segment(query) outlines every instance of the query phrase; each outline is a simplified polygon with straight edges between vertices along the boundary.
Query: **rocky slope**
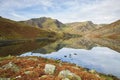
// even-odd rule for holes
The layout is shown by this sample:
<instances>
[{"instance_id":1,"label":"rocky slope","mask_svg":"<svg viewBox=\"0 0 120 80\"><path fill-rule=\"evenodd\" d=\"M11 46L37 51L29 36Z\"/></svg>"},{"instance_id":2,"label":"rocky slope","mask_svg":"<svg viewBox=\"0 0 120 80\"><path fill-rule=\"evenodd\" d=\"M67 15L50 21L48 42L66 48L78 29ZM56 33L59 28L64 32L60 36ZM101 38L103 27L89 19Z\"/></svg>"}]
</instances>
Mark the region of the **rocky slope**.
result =
<instances>
[{"instance_id":1,"label":"rocky slope","mask_svg":"<svg viewBox=\"0 0 120 80\"><path fill-rule=\"evenodd\" d=\"M96 28L102 26L100 25L94 24L94 23L90 21L85 21L87 22L79 22L69 23L65 24L70 27L63 28L65 29L63 30L70 33L83 34L89 31L96 29Z\"/></svg>"},{"instance_id":2,"label":"rocky slope","mask_svg":"<svg viewBox=\"0 0 120 80\"><path fill-rule=\"evenodd\" d=\"M76 66L76 65L63 62L59 61L60 60L55 60L49 59L38 57L18 57L10 56L2 58L0 56L0 79L4 80L2 79L8 80L6 79L13 80L120 80L114 77L110 76L109 76L102 74L98 73L94 70L85 69L81 67Z\"/></svg>"},{"instance_id":3,"label":"rocky slope","mask_svg":"<svg viewBox=\"0 0 120 80\"><path fill-rule=\"evenodd\" d=\"M40 17L42 18L34 18L26 21L22 21L20 22L28 24L34 27L38 27L42 29L47 30L58 32L62 32L72 34L83 34L89 31L93 30L102 26L104 25L98 24L100 25L96 24L92 23L94 22L89 21L81 22L77 22L64 24L61 22L55 19L44 17Z\"/></svg>"},{"instance_id":4,"label":"rocky slope","mask_svg":"<svg viewBox=\"0 0 120 80\"><path fill-rule=\"evenodd\" d=\"M46 30L57 31L62 30L60 29L64 27L67 25L65 25L61 22L55 19L50 18L46 17L41 17L39 18L35 18L25 21L20 21L22 22L30 25L34 27L38 27Z\"/></svg>"},{"instance_id":5,"label":"rocky slope","mask_svg":"<svg viewBox=\"0 0 120 80\"><path fill-rule=\"evenodd\" d=\"M117 21L116 21L112 23L99 28L95 30L90 33L89 32L89 36L98 37L105 37L113 39L120 39L120 20L119 20Z\"/></svg>"},{"instance_id":6,"label":"rocky slope","mask_svg":"<svg viewBox=\"0 0 120 80\"><path fill-rule=\"evenodd\" d=\"M11 40L16 39L29 39L38 38L51 37L56 34L53 32L42 30L38 28L29 26L29 25L21 23L11 20L0 17L0 40L9 40L13 39Z\"/></svg>"}]
</instances>

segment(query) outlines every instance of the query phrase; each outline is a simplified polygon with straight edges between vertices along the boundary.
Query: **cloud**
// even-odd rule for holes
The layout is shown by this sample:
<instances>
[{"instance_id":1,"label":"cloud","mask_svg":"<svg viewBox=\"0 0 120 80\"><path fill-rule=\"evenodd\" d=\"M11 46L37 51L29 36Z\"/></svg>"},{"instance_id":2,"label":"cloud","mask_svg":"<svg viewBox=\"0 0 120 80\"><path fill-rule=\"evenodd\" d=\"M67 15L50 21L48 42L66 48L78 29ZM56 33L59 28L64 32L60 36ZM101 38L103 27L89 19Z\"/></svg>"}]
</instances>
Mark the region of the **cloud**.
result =
<instances>
[{"instance_id":1,"label":"cloud","mask_svg":"<svg viewBox=\"0 0 120 80\"><path fill-rule=\"evenodd\" d=\"M13 12L14 13L10 13L11 15L12 17L13 15L13 19L24 19L28 18L22 15L17 14Z\"/></svg>"},{"instance_id":2,"label":"cloud","mask_svg":"<svg viewBox=\"0 0 120 80\"><path fill-rule=\"evenodd\" d=\"M32 18L37 17L46 16L50 17L55 18L65 23L69 22L73 22L77 21L78 22L83 21L90 20L96 23L109 23L114 21L120 19L120 10L119 6L120 4L120 0L0 0L0 14L1 16L16 20L23 20Z\"/></svg>"}]
</instances>

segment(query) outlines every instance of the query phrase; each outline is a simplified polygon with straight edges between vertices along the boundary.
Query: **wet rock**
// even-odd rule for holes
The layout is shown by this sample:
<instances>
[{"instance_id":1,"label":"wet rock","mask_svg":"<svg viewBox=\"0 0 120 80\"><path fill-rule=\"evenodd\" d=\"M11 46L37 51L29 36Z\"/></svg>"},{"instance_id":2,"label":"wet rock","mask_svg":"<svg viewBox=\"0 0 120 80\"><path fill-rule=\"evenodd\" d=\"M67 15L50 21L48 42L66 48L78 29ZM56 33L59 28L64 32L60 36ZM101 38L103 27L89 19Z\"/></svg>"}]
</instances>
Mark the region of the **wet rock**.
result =
<instances>
[{"instance_id":1,"label":"wet rock","mask_svg":"<svg viewBox=\"0 0 120 80\"><path fill-rule=\"evenodd\" d=\"M77 75L73 73L68 70L62 70L61 72L60 70L58 77L62 78L64 80L66 78L68 78L70 80L81 80L80 76Z\"/></svg>"},{"instance_id":2,"label":"wet rock","mask_svg":"<svg viewBox=\"0 0 120 80\"><path fill-rule=\"evenodd\" d=\"M2 66L2 68L6 70L6 69L10 69L15 72L19 72L20 69L19 68L17 65L11 62L9 62L9 63Z\"/></svg>"},{"instance_id":3,"label":"wet rock","mask_svg":"<svg viewBox=\"0 0 120 80\"><path fill-rule=\"evenodd\" d=\"M77 55L77 53L74 53L74 55Z\"/></svg>"},{"instance_id":4,"label":"wet rock","mask_svg":"<svg viewBox=\"0 0 120 80\"><path fill-rule=\"evenodd\" d=\"M56 66L51 64L47 64L46 63L45 68L44 70L46 74L54 74L56 67Z\"/></svg>"},{"instance_id":5,"label":"wet rock","mask_svg":"<svg viewBox=\"0 0 120 80\"><path fill-rule=\"evenodd\" d=\"M69 54L69 58L73 57L71 56L73 55Z\"/></svg>"},{"instance_id":6,"label":"wet rock","mask_svg":"<svg viewBox=\"0 0 120 80\"><path fill-rule=\"evenodd\" d=\"M67 57L65 54L64 57Z\"/></svg>"}]
</instances>

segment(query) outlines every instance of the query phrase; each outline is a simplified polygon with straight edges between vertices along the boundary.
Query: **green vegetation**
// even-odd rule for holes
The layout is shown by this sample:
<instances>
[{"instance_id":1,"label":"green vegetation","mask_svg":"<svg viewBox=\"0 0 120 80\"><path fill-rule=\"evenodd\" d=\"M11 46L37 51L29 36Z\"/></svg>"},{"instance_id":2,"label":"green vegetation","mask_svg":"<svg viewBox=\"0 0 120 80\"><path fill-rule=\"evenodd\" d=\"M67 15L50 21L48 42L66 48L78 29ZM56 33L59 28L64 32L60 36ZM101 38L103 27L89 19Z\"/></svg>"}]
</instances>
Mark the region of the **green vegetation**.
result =
<instances>
[{"instance_id":1,"label":"green vegetation","mask_svg":"<svg viewBox=\"0 0 120 80\"><path fill-rule=\"evenodd\" d=\"M51 40L45 39L40 40L42 41L38 40L34 41L29 41L23 42L19 44L19 43L12 45L14 44L10 45L9 44L6 46L0 47L0 56L14 55L19 55L23 53L25 53L31 51L36 50L45 46L55 41Z\"/></svg>"},{"instance_id":2,"label":"green vegetation","mask_svg":"<svg viewBox=\"0 0 120 80\"><path fill-rule=\"evenodd\" d=\"M95 24L90 21L87 21L83 22L77 22L69 23L65 24L69 27L66 27L62 30L65 32L67 32L73 34L81 34L82 35L87 32L92 30L96 29L98 25Z\"/></svg>"},{"instance_id":3,"label":"green vegetation","mask_svg":"<svg viewBox=\"0 0 120 80\"><path fill-rule=\"evenodd\" d=\"M25 23L31 26L40 28L45 30L56 31L54 32L58 31L57 32L61 30L59 29L61 29L66 26L66 25L55 19L44 17L40 17L42 18L34 18L26 21L22 21L20 22Z\"/></svg>"},{"instance_id":4,"label":"green vegetation","mask_svg":"<svg viewBox=\"0 0 120 80\"><path fill-rule=\"evenodd\" d=\"M42 30L38 28L29 26L29 25L14 21L0 17L0 40L8 40L23 39L28 39L43 38L47 38L45 37L50 38L48 37L52 38L51 37L53 38L54 36L54 38L58 35L54 32Z\"/></svg>"}]
</instances>

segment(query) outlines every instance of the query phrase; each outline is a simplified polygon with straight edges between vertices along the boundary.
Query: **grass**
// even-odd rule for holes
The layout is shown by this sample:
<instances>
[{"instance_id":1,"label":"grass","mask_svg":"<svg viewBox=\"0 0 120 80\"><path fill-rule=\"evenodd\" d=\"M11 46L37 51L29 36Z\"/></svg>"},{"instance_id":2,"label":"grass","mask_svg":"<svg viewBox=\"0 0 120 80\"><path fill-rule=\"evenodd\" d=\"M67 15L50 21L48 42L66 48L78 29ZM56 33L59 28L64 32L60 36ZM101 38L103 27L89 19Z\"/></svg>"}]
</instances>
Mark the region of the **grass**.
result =
<instances>
[{"instance_id":1,"label":"grass","mask_svg":"<svg viewBox=\"0 0 120 80\"><path fill-rule=\"evenodd\" d=\"M96 73L91 73L84 68L76 66L76 65L63 62L50 59L48 59L40 57L17 57L9 56L8 58L4 57L6 58L2 58L2 60L0 62L0 77L3 78L9 78L17 80L61 80L58 76L59 72L63 70L67 70L65 69L69 70L74 73L80 76L82 80L120 80L114 77L109 76L95 72ZM52 64L56 66L56 70L54 74L53 75L49 75L45 74L44 70L45 64ZM9 63L10 62L11 62L18 66L20 68L19 72L15 72L9 69L2 69L2 66Z\"/></svg>"},{"instance_id":2,"label":"grass","mask_svg":"<svg viewBox=\"0 0 120 80\"><path fill-rule=\"evenodd\" d=\"M4 40L13 39L11 40L16 39L29 39L38 38L49 37L53 37L57 34L55 32L47 31L34 27L32 27L26 24L18 22L3 18L0 17L0 40Z\"/></svg>"}]
</instances>

